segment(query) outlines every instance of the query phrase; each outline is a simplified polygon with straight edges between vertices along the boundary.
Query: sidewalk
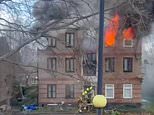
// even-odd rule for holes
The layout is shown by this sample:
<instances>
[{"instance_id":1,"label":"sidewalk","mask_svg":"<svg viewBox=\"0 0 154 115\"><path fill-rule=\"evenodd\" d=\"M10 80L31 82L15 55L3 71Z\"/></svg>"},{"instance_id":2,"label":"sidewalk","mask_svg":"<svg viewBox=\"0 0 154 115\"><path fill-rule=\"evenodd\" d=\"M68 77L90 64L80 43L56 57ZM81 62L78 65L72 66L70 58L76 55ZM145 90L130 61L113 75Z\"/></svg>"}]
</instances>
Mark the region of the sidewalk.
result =
<instances>
[{"instance_id":1,"label":"sidewalk","mask_svg":"<svg viewBox=\"0 0 154 115\"><path fill-rule=\"evenodd\" d=\"M94 113L80 113L66 112L14 112L14 115L97 115Z\"/></svg>"}]
</instances>

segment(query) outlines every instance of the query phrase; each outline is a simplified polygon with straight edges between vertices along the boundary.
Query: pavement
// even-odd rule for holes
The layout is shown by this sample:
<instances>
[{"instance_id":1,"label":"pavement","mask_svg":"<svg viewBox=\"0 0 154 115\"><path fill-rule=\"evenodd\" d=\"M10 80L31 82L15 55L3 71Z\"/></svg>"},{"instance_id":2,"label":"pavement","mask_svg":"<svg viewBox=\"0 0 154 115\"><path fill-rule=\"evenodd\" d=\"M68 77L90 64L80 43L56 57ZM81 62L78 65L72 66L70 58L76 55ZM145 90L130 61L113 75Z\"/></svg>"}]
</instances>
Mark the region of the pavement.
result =
<instances>
[{"instance_id":1,"label":"pavement","mask_svg":"<svg viewBox=\"0 0 154 115\"><path fill-rule=\"evenodd\" d=\"M66 112L68 113L64 112L65 113L61 112L53 112L55 113L51 112L50 113L48 112L49 113L45 112L47 113L33 112L14 112L13 115L97 115L94 113L72 113Z\"/></svg>"}]
</instances>

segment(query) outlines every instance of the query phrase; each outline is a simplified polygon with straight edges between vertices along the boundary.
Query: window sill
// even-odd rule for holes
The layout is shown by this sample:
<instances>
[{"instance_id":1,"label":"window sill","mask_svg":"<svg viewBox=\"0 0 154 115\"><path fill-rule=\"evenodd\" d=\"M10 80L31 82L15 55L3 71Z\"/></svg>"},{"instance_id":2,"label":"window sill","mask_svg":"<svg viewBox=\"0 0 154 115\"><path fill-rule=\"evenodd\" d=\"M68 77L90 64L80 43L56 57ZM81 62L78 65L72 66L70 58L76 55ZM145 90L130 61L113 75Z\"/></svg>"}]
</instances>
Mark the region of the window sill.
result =
<instances>
[{"instance_id":1,"label":"window sill","mask_svg":"<svg viewBox=\"0 0 154 115\"><path fill-rule=\"evenodd\" d=\"M134 99L131 97L123 97L123 99Z\"/></svg>"},{"instance_id":2,"label":"window sill","mask_svg":"<svg viewBox=\"0 0 154 115\"><path fill-rule=\"evenodd\" d=\"M66 98L65 96L65 99L75 99L75 97L71 98Z\"/></svg>"},{"instance_id":3,"label":"window sill","mask_svg":"<svg viewBox=\"0 0 154 115\"><path fill-rule=\"evenodd\" d=\"M125 73L132 73L134 71L122 71Z\"/></svg>"}]
</instances>

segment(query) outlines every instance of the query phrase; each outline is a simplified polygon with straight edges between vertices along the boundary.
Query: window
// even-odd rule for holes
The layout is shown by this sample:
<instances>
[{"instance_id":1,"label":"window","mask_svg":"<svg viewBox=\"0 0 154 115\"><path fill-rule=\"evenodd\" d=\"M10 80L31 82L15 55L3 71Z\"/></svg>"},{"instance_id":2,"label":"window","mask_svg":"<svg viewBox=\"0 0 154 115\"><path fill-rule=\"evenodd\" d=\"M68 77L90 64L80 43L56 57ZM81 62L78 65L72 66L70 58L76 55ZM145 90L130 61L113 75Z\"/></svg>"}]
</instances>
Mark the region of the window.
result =
<instances>
[{"instance_id":1,"label":"window","mask_svg":"<svg viewBox=\"0 0 154 115\"><path fill-rule=\"evenodd\" d=\"M132 98L132 84L123 84L123 98Z\"/></svg>"},{"instance_id":2,"label":"window","mask_svg":"<svg viewBox=\"0 0 154 115\"><path fill-rule=\"evenodd\" d=\"M114 98L114 84L105 84L105 95L106 97L111 99Z\"/></svg>"},{"instance_id":3,"label":"window","mask_svg":"<svg viewBox=\"0 0 154 115\"><path fill-rule=\"evenodd\" d=\"M56 71L57 69L57 59L54 57L50 58L48 58L47 61L47 68L53 70L51 71Z\"/></svg>"},{"instance_id":4,"label":"window","mask_svg":"<svg viewBox=\"0 0 154 115\"><path fill-rule=\"evenodd\" d=\"M123 60L123 72L132 72L133 70L133 58L131 57L124 57Z\"/></svg>"},{"instance_id":5,"label":"window","mask_svg":"<svg viewBox=\"0 0 154 115\"><path fill-rule=\"evenodd\" d=\"M51 47L56 47L56 39L54 38L48 38L48 46Z\"/></svg>"},{"instance_id":6,"label":"window","mask_svg":"<svg viewBox=\"0 0 154 115\"><path fill-rule=\"evenodd\" d=\"M74 72L75 68L74 67L74 60L76 59L72 58L66 58L65 61L65 71L68 72Z\"/></svg>"},{"instance_id":7,"label":"window","mask_svg":"<svg viewBox=\"0 0 154 115\"><path fill-rule=\"evenodd\" d=\"M96 53L86 53L88 54L84 55L83 60L83 75L88 76L96 76Z\"/></svg>"},{"instance_id":8,"label":"window","mask_svg":"<svg viewBox=\"0 0 154 115\"><path fill-rule=\"evenodd\" d=\"M123 47L133 47L133 40L128 40L124 39L123 42Z\"/></svg>"},{"instance_id":9,"label":"window","mask_svg":"<svg viewBox=\"0 0 154 115\"><path fill-rule=\"evenodd\" d=\"M36 84L38 83L38 77L33 78L31 79L31 83L35 85Z\"/></svg>"},{"instance_id":10,"label":"window","mask_svg":"<svg viewBox=\"0 0 154 115\"><path fill-rule=\"evenodd\" d=\"M72 98L74 98L74 84L67 84L65 87L65 96L67 99Z\"/></svg>"},{"instance_id":11,"label":"window","mask_svg":"<svg viewBox=\"0 0 154 115\"><path fill-rule=\"evenodd\" d=\"M66 33L65 38L65 45L67 48L71 48L74 47L74 33Z\"/></svg>"},{"instance_id":12,"label":"window","mask_svg":"<svg viewBox=\"0 0 154 115\"><path fill-rule=\"evenodd\" d=\"M47 88L47 97L50 98L56 98L56 84L50 84L52 85L48 85Z\"/></svg>"},{"instance_id":13,"label":"window","mask_svg":"<svg viewBox=\"0 0 154 115\"><path fill-rule=\"evenodd\" d=\"M115 64L115 58L113 57L109 57L105 58L105 72L114 72L115 70L115 66L114 68Z\"/></svg>"}]
</instances>

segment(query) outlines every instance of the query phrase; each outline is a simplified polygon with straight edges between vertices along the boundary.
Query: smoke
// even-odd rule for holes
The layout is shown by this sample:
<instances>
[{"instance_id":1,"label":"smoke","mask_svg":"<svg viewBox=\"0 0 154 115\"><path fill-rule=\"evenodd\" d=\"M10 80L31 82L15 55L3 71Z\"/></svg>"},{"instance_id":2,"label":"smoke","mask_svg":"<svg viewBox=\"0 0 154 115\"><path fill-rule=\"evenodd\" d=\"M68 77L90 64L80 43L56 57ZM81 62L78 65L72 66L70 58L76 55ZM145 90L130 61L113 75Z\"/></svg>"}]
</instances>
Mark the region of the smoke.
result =
<instances>
[{"instance_id":1,"label":"smoke","mask_svg":"<svg viewBox=\"0 0 154 115\"><path fill-rule=\"evenodd\" d=\"M154 56L154 39L153 41L154 35L154 22L151 27L152 27L149 35L143 38L143 50L142 54L143 54L142 58L143 62L144 78L143 85L143 96L144 98L149 100L153 100L154 92L154 86L152 78L153 80L154 78L153 79L154 75L154 70L153 72L154 64L154 60L153 62Z\"/></svg>"},{"instance_id":2,"label":"smoke","mask_svg":"<svg viewBox=\"0 0 154 115\"><path fill-rule=\"evenodd\" d=\"M75 19L79 17L93 13L98 11L98 0L94 1L95 0L39 0L34 3L34 4L32 12L33 15L37 21L34 23L33 28L36 29L49 22L50 21L60 20L67 19ZM88 25L88 24L92 24L91 22L89 23L86 21L90 19L90 18L86 20L83 20L77 23L77 26ZM90 17L93 18L94 21L94 17ZM96 23L96 19L95 17L95 21ZM97 21L98 23L98 20Z\"/></svg>"},{"instance_id":3,"label":"smoke","mask_svg":"<svg viewBox=\"0 0 154 115\"><path fill-rule=\"evenodd\" d=\"M67 6L67 2L65 6L65 3L59 0L40 0L36 2L33 7L33 14L36 19L40 21L46 21L59 19L66 18L69 14L69 13L66 7Z\"/></svg>"},{"instance_id":4,"label":"smoke","mask_svg":"<svg viewBox=\"0 0 154 115\"><path fill-rule=\"evenodd\" d=\"M98 44L97 43L96 34L97 34L95 30L92 28L91 28L85 32L83 41L82 42L82 50L86 52L96 52Z\"/></svg>"}]
</instances>

